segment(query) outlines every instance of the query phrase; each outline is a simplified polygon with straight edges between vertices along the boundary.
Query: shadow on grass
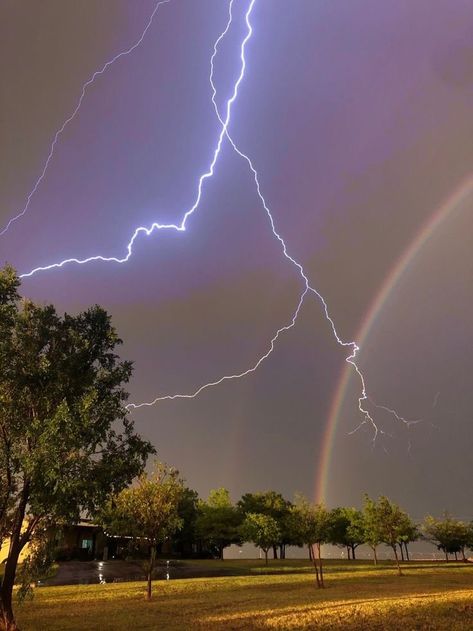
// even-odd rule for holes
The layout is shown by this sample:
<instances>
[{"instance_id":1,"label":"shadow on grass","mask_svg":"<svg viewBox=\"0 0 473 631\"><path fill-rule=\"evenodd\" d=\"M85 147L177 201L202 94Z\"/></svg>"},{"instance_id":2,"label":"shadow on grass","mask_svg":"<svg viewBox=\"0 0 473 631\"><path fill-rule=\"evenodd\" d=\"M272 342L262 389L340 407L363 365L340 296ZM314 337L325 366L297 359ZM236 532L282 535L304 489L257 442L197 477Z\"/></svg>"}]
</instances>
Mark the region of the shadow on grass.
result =
<instances>
[{"instance_id":1,"label":"shadow on grass","mask_svg":"<svg viewBox=\"0 0 473 631\"><path fill-rule=\"evenodd\" d=\"M274 607L261 611L254 610L226 615L210 616L200 621L204 628L221 629L298 629L368 630L401 630L412 629L430 631L437 629L451 629L470 631L473 627L473 607L471 603L472 591L461 590L446 594L442 592L408 595L402 598L398 597L367 598L363 599L354 598L348 602L344 601L287 607Z\"/></svg>"}]
</instances>

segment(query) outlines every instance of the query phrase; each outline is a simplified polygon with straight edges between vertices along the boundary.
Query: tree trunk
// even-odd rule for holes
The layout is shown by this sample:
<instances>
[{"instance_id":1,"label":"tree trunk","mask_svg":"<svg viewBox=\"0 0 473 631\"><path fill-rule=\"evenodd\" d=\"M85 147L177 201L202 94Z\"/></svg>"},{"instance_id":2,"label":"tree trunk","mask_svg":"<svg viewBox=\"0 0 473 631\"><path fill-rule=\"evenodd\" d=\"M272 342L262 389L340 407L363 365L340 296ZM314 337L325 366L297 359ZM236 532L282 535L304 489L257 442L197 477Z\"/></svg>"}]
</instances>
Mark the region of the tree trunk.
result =
<instances>
[{"instance_id":1,"label":"tree trunk","mask_svg":"<svg viewBox=\"0 0 473 631\"><path fill-rule=\"evenodd\" d=\"M403 544L402 540L399 544L399 546L401 554L401 560L404 561L404 555Z\"/></svg>"},{"instance_id":2,"label":"tree trunk","mask_svg":"<svg viewBox=\"0 0 473 631\"><path fill-rule=\"evenodd\" d=\"M356 551L356 545L352 544L351 548L352 552L352 559L355 560L356 558L355 549Z\"/></svg>"},{"instance_id":3,"label":"tree trunk","mask_svg":"<svg viewBox=\"0 0 473 631\"><path fill-rule=\"evenodd\" d=\"M397 544L395 543L392 547L394 551L395 559L399 576L402 576L401 566L400 566L398 553L397 548Z\"/></svg>"},{"instance_id":4,"label":"tree trunk","mask_svg":"<svg viewBox=\"0 0 473 631\"><path fill-rule=\"evenodd\" d=\"M373 553L374 559L374 565L377 565L378 560L377 557L377 551L376 546L372 546Z\"/></svg>"},{"instance_id":5,"label":"tree trunk","mask_svg":"<svg viewBox=\"0 0 473 631\"><path fill-rule=\"evenodd\" d=\"M268 563L268 549L264 549L265 557L265 564L267 567Z\"/></svg>"},{"instance_id":6,"label":"tree trunk","mask_svg":"<svg viewBox=\"0 0 473 631\"><path fill-rule=\"evenodd\" d=\"M6 631L14 631L18 629L15 622L15 617L13 614L13 605L12 601L13 591L13 587L15 580L16 568L18 564L18 558L20 554L20 549L17 543L15 546L10 545L10 548L7 561L5 565L5 570L0 591L0 605L3 619L3 623Z\"/></svg>"},{"instance_id":7,"label":"tree trunk","mask_svg":"<svg viewBox=\"0 0 473 631\"><path fill-rule=\"evenodd\" d=\"M347 557L349 561L351 559L350 552L350 546L347 545L346 547L347 549Z\"/></svg>"},{"instance_id":8,"label":"tree trunk","mask_svg":"<svg viewBox=\"0 0 473 631\"><path fill-rule=\"evenodd\" d=\"M152 596L152 575L154 567L156 555L156 546L152 544L150 551L150 555L148 571L147 578L147 587L146 600L150 601Z\"/></svg>"},{"instance_id":9,"label":"tree trunk","mask_svg":"<svg viewBox=\"0 0 473 631\"><path fill-rule=\"evenodd\" d=\"M15 621L12 604L12 596L19 557L20 553L27 541L26 533L22 537L22 530L29 493L29 484L25 482L22 493L22 496L12 525L9 551L4 570L4 574L0 588L0 610L4 626L6 631L19 631Z\"/></svg>"},{"instance_id":10,"label":"tree trunk","mask_svg":"<svg viewBox=\"0 0 473 631\"><path fill-rule=\"evenodd\" d=\"M454 553L455 561L458 561L457 552L456 550Z\"/></svg>"},{"instance_id":11,"label":"tree trunk","mask_svg":"<svg viewBox=\"0 0 473 631\"><path fill-rule=\"evenodd\" d=\"M317 544L318 559L319 565L320 583L320 587L324 587L323 569L322 564L321 549L321 545L319 541Z\"/></svg>"},{"instance_id":12,"label":"tree trunk","mask_svg":"<svg viewBox=\"0 0 473 631\"><path fill-rule=\"evenodd\" d=\"M404 542L404 544L406 556L407 561L410 561L408 546L407 542Z\"/></svg>"},{"instance_id":13,"label":"tree trunk","mask_svg":"<svg viewBox=\"0 0 473 631\"><path fill-rule=\"evenodd\" d=\"M275 545L271 548L273 548L273 559L278 559L277 546Z\"/></svg>"},{"instance_id":14,"label":"tree trunk","mask_svg":"<svg viewBox=\"0 0 473 631\"><path fill-rule=\"evenodd\" d=\"M223 561L224 559L224 549L223 545L220 545L219 548L219 559Z\"/></svg>"},{"instance_id":15,"label":"tree trunk","mask_svg":"<svg viewBox=\"0 0 473 631\"><path fill-rule=\"evenodd\" d=\"M12 540L9 551L9 554L5 566L4 574L0 590L0 606L3 619L3 623L6 631L18 631L15 621L12 604L12 595L19 555L21 550L19 543Z\"/></svg>"},{"instance_id":16,"label":"tree trunk","mask_svg":"<svg viewBox=\"0 0 473 631\"><path fill-rule=\"evenodd\" d=\"M308 545L309 559L311 561L313 561L313 555L312 546L310 545Z\"/></svg>"},{"instance_id":17,"label":"tree trunk","mask_svg":"<svg viewBox=\"0 0 473 631\"><path fill-rule=\"evenodd\" d=\"M318 588L322 587L321 586L319 572L319 570L316 558L314 554L313 548L313 544L309 544L309 547L311 559L313 563L314 568L316 577L316 583Z\"/></svg>"},{"instance_id":18,"label":"tree trunk","mask_svg":"<svg viewBox=\"0 0 473 631\"><path fill-rule=\"evenodd\" d=\"M286 557L286 546L285 544L281 544L280 547L280 559L285 559Z\"/></svg>"},{"instance_id":19,"label":"tree trunk","mask_svg":"<svg viewBox=\"0 0 473 631\"><path fill-rule=\"evenodd\" d=\"M465 563L466 562L465 549L464 547L461 548L462 559Z\"/></svg>"},{"instance_id":20,"label":"tree trunk","mask_svg":"<svg viewBox=\"0 0 473 631\"><path fill-rule=\"evenodd\" d=\"M448 553L449 552L445 551L445 559L447 563L449 561L448 557Z\"/></svg>"}]
</instances>

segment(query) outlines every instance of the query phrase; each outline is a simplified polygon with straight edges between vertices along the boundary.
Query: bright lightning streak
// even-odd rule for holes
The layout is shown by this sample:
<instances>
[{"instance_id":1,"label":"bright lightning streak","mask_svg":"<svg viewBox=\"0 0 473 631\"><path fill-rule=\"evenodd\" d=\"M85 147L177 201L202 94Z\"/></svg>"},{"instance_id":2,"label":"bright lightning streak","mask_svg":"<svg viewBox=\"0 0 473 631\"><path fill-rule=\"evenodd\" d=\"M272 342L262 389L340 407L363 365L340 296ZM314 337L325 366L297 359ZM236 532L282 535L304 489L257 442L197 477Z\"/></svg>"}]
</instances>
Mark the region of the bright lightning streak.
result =
<instances>
[{"instance_id":1,"label":"bright lightning streak","mask_svg":"<svg viewBox=\"0 0 473 631\"><path fill-rule=\"evenodd\" d=\"M258 174L249 156L239 149L228 130L228 117L223 121L216 102L217 91L214 81L214 63L218 50L219 45L227 33L232 23L232 16L233 0L229 1L229 15L226 27L215 42L212 56L210 62L210 75L209 80L212 91L212 101L216 115L229 142L234 150L247 164L252 174L255 183L257 194L268 217L273 235L280 242L284 256L297 268L304 283L304 288L290 324L279 329L274 336L271 341L269 350L259 359L253 367L241 373L225 376L215 381L203 385L191 394L178 394L161 396L148 403L136 404L131 404L127 407L135 409L146 406L151 406L161 401L186 398L191 399L196 397L205 389L219 385L224 381L241 378L255 371L261 364L273 352L275 344L281 334L295 326L303 302L308 292L314 294L322 304L326 319L329 323L337 343L344 347L351 347L352 353L345 359L353 367L361 382L361 392L357 402L363 420L354 431L358 430L362 425L369 423L374 431L373 442L376 441L378 433L385 434L377 425L370 413L363 404L369 400L367 395L365 378L356 361L356 357L359 350L358 345L352 341L345 341L339 336L334 321L329 312L328 306L323 296L310 283L302 265L288 253L286 243L276 228L273 216L261 190ZM383 406L375 406L390 413L397 420L404 423L408 428L419 421L408 421L402 417L393 409ZM247 23L250 31L252 26L248 23L248 15L247 14Z\"/></svg>"},{"instance_id":2,"label":"bright lightning streak","mask_svg":"<svg viewBox=\"0 0 473 631\"><path fill-rule=\"evenodd\" d=\"M352 352L346 359L354 368L361 382L361 392L358 401L358 406L363 418L363 423L369 422L374 430L374 441L380 431L370 413L363 405L368 399L365 380L364 376L356 362L356 358L359 348L355 342L345 341L339 336L334 321L329 312L327 303L324 298L310 283L302 265L288 253L286 243L276 228L273 216L261 190L258 173L248 155L239 149L229 132L226 125L225 133L234 150L247 164L252 174L255 183L257 194L268 217L273 235L280 242L284 256L297 268L304 283L304 290L301 295L299 304L292 322L294 327L302 303L307 293L312 292L322 304L326 318L329 323L337 343L344 347L351 347ZM221 116L216 101L217 90L213 79L214 73L214 61L219 44L227 32L232 21L232 14L233 0L229 2L229 18L226 28L217 40L214 47L214 53L211 59L210 83L212 91L212 102L218 119L222 123ZM397 415L395 411L384 408L392 413L396 419L406 421ZM279 330L275 336L279 336Z\"/></svg>"},{"instance_id":3,"label":"bright lightning streak","mask_svg":"<svg viewBox=\"0 0 473 631\"><path fill-rule=\"evenodd\" d=\"M131 403L126 407L134 409L154 405L160 401L179 399L193 399L206 389L219 385L225 381L241 378L256 371L262 362L266 360L273 351L280 335L294 327L305 298L310 291L320 302L335 339L341 347L351 347L351 354L345 359L354 369L361 383L361 391L358 400L358 407L363 419L351 434L357 431L368 422L374 431L373 443L379 433L386 434L378 426L365 406L369 399L367 394L365 378L356 361L359 348L355 341L344 341L339 335L326 301L317 289L311 286L302 264L289 254L285 241L276 228L273 216L262 193L258 174L249 156L239 149L228 130L231 117L231 108L237 97L239 87L244 77L246 67L245 48L253 32L250 17L256 0L251 0L245 18L247 33L240 46L240 56L241 68L231 96L226 103L226 114L223 120L216 102L217 93L214 81L214 63L220 43L229 31L233 21L232 10L234 0L229 1L229 17L225 28L216 40L210 62L210 74L209 79L212 90L212 102L221 127L216 147L208 171L201 175L198 182L196 199L178 224L162 224L155 222L148 227L141 226L136 229L127 245L125 256L121 258L115 257L94 256L83 259L71 258L46 266L36 268L20 277L29 277L39 272L62 267L70 263L83 264L95 261L123 263L127 262L132 254L135 241L140 234L150 235L156 230L166 230L185 231L188 218L197 210L201 200L204 181L213 176L224 138L228 139L233 149L247 164L254 180L257 194L267 215L274 237L280 242L283 254L292 265L296 267L303 282L303 290L290 322L277 330L270 342L268 351L259 358L253 366L242 372L224 376L215 381L204 384L191 394L177 394L158 397L152 401L138 404ZM399 415L394 409L374 404L377 407L386 411L408 426L419 421L408 421ZM56 136L44 171L37 185L43 177L59 134L64 129L65 124ZM158 3L142 36L142 40L159 5L170 0L164 0ZM126 54L142 42L138 43L126 53L119 54Z\"/></svg>"},{"instance_id":4,"label":"bright lightning streak","mask_svg":"<svg viewBox=\"0 0 473 631\"><path fill-rule=\"evenodd\" d=\"M226 381L242 378L256 371L259 367L269 356L273 352L276 343L280 335L294 327L296 322L305 297L309 289L307 282L305 287L299 298L298 304L289 323L277 330L270 342L268 351L260 357L253 366L242 372L224 376L215 381L204 384L191 394L182 394L166 395L155 398L153 401L137 404L131 403L127 405L127 409L137 409L143 407L150 407L162 401L180 399L193 399L206 389L217 386ZM212 89L212 101L219 121L222 126L222 130L232 144L235 150L237 150L230 137L228 131L228 120L223 121L221 117L215 102L216 90L213 80L214 68L214 61L217 54L219 45L231 27L233 19L232 10L234 0L230 0L229 7L229 17L224 31L220 34L215 43L213 49L213 53L210 60L210 75L209 79ZM249 34L251 35L252 30L249 18L253 2L247 15L246 20ZM285 250L285 245L283 240L277 235L284 249L285 256L289 258ZM245 63L244 58L241 63ZM271 214L267 211L271 219ZM290 259L296 265L298 264ZM302 267L300 270L303 273Z\"/></svg>"},{"instance_id":5,"label":"bright lightning streak","mask_svg":"<svg viewBox=\"0 0 473 631\"><path fill-rule=\"evenodd\" d=\"M72 258L66 259L61 262L35 268L29 272L21 275L20 278L30 277L39 272L59 268L71 263L80 264L86 264L95 261L124 263L129 260L133 252L133 246L140 233L149 236L156 230L172 230L181 232L185 231L188 218L195 212L201 201L203 185L204 181L213 176L215 167L221 150L223 140L226 134L231 115L231 108L238 95L238 90L245 73L246 64L245 53L246 45L252 34L253 30L249 19L256 0L251 0L249 7L245 15L245 20L247 27L247 33L241 44L240 53L241 69L233 90L232 96L227 100L225 121L221 120L221 129L213 157L208 170L199 177L196 198L193 205L187 210L179 224L162 224L155 222L149 227L140 226L136 229L127 245L126 254L123 258L113 257L106 257L99 255L88 257L84 259Z\"/></svg>"},{"instance_id":6,"label":"bright lightning streak","mask_svg":"<svg viewBox=\"0 0 473 631\"><path fill-rule=\"evenodd\" d=\"M140 46L152 24L154 18L160 6L168 3L172 0L159 0L156 4L145 27L137 41L129 48L117 54L110 60L105 63L101 69L97 71L83 84L81 93L79 99L75 108L56 133L50 146L49 152L40 174L28 196L25 204L22 210L15 216L10 219L6 225L0 232L0 237L8 231L12 224L21 218L28 210L32 199L45 176L54 153L56 145L60 137L66 128L74 119L78 113L88 88L95 82L96 78L104 74L108 68L121 58L127 56Z\"/></svg>"},{"instance_id":7,"label":"bright lightning streak","mask_svg":"<svg viewBox=\"0 0 473 631\"><path fill-rule=\"evenodd\" d=\"M226 381L242 378L256 371L259 367L271 354L280 335L294 327L297 321L304 299L310 288L302 266L288 255L284 241L275 230L271 214L260 191L256 172L251 165L251 161L238 150L228 132L228 115L224 122L221 117L216 104L216 88L213 80L214 70L214 62L218 52L219 45L231 27L233 19L232 10L234 0L230 0L229 5L228 20L225 28L215 42L210 62L210 73L209 80L212 90L212 102L218 119L222 127L221 141L225 135L236 152L250 164L256 181L258 194L271 222L273 233L281 243L284 255L298 268L305 282L297 306L289 323L277 330L270 342L268 351L260 357L252 367L239 373L226 375L214 381L206 383L190 394L177 394L160 396L151 401L138 404L131 403L127 405L127 409L135 409L152 406L162 401L180 399L193 399L205 390L219 385ZM246 16L246 23L250 37L253 29L249 20L254 1L253 1ZM242 69L244 70L246 63L244 57L244 47L242 47Z\"/></svg>"}]
</instances>

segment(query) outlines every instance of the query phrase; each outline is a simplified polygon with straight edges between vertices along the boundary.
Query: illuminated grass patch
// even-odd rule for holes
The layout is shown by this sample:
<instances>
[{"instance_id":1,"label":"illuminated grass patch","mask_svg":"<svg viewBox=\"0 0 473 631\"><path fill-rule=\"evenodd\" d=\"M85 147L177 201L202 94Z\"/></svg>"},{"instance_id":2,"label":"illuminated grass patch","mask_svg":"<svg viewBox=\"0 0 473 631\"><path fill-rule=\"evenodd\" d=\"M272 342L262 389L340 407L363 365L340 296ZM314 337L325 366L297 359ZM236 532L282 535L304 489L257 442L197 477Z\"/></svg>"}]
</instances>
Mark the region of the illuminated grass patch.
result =
<instances>
[{"instance_id":1,"label":"illuminated grass patch","mask_svg":"<svg viewBox=\"0 0 473 631\"><path fill-rule=\"evenodd\" d=\"M22 631L42 629L68 631L83 629L115 630L136 629L215 629L219 631L237 629L361 629L365 630L398 629L454 629L465 630L473 628L473 568L468 565L422 563L405 566L405 576L398 578L392 565L383 565L377 568L361 563L338 562L327 565L327 589L317 591L312 574L301 571L303 563L279 562L285 568L293 567L297 574L286 570L281 574L189 579L155 583L154 598L149 604L144 599L145 583L125 583L101 585L54 587L38 589L34 600L17 609ZM255 572L256 564L235 562L235 566Z\"/></svg>"}]
</instances>

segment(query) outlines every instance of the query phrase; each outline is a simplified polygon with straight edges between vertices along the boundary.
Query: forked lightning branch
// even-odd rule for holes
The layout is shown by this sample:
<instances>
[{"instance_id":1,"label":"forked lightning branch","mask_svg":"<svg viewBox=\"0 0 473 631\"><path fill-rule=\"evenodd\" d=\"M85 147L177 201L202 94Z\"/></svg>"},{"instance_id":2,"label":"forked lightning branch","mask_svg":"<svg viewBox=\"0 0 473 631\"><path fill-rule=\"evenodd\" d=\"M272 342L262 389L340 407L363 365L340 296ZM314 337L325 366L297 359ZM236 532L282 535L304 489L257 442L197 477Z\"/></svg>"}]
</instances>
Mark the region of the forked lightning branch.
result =
<instances>
[{"instance_id":1,"label":"forked lightning branch","mask_svg":"<svg viewBox=\"0 0 473 631\"><path fill-rule=\"evenodd\" d=\"M203 384L192 392L162 395L148 402L128 404L130 409L154 405L161 401L179 399L193 399L205 390L230 380L240 379L254 372L271 355L280 336L295 326L304 301L309 296L315 297L320 303L331 331L338 344L351 350L346 360L353 368L360 381L358 407L361 414L361 421L354 431L367 424L373 429L373 442L380 433L385 433L378 426L366 405L369 401L364 376L356 360L359 348L354 341L345 341L339 335L326 301L316 288L311 285L302 264L291 255L283 238L276 228L276 223L264 196L257 171L250 157L240 148L231 131L232 113L247 69L247 44L254 35L254 28L251 18L257 0L250 0L243 15L245 27L239 47L240 68L229 97L221 111L216 104L217 90L214 79L214 64L220 45L235 25L234 0L229 0L227 24L215 41L210 61L209 81L213 106L220 126L217 139L208 168L199 178L194 203L183 215L180 221L175 223L163 223L155 222L148 226L137 226L129 240L122 257L99 255L82 258L72 257L43 266L39 266L22 274L21 279L70 265L85 265L93 263L107 263L124 264L131 258L140 238L149 237L157 232L171 231L182 232L187 229L188 220L198 210L207 180L213 177L223 144L228 141L234 151L247 165L250 176L253 180L263 211L267 214L269 228L281 247L282 254L295 269L301 281L301 289L296 306L286 323L277 330L269 342L266 352L254 361L248 369L238 373L225 375L216 380ZM6 233L14 223L27 213L32 199L47 173L58 141L65 128L73 121L82 106L88 87L113 64L139 47L149 32L157 12L162 5L169 4L172 0L162 0L156 3L149 19L138 40L131 46L113 57L83 85L77 105L55 134L46 160L39 177L27 197L24 208L12 218L1 232L0 236ZM397 420L409 427L410 423L394 410L385 406L377 406L388 412Z\"/></svg>"}]
</instances>

